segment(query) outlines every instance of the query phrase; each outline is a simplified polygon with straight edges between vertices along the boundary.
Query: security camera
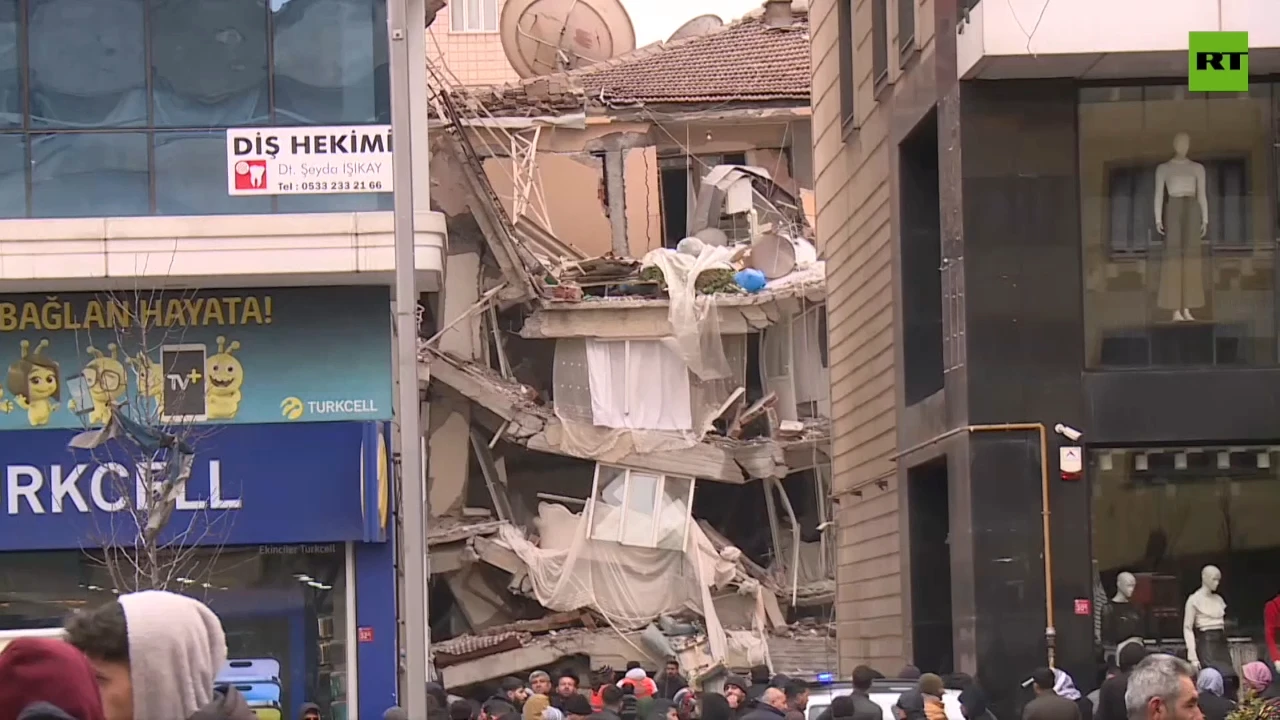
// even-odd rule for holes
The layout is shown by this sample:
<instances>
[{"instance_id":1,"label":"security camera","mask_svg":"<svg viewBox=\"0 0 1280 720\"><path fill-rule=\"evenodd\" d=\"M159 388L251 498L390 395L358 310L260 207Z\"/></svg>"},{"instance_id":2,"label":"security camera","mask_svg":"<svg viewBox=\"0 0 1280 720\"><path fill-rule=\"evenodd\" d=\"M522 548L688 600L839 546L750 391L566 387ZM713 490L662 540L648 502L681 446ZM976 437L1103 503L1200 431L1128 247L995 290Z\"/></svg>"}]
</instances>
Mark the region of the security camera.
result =
<instances>
[{"instance_id":1,"label":"security camera","mask_svg":"<svg viewBox=\"0 0 1280 720\"><path fill-rule=\"evenodd\" d=\"M1072 441L1079 441L1083 434L1082 432L1072 427L1059 423L1054 426L1054 431Z\"/></svg>"}]
</instances>

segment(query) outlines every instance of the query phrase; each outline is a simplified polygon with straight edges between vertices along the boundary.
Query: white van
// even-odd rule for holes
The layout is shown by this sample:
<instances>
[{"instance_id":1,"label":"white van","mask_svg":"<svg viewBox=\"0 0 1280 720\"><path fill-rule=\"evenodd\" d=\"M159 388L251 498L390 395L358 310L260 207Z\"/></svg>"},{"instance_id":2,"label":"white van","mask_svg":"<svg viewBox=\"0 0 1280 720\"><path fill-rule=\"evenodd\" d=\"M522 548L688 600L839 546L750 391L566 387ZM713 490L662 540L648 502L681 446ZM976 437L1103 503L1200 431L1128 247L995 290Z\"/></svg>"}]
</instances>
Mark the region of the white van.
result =
<instances>
[{"instance_id":1,"label":"white van","mask_svg":"<svg viewBox=\"0 0 1280 720\"><path fill-rule=\"evenodd\" d=\"M46 628L4 631L0 631L0 653L12 641L20 638L31 637L64 638L64 630L60 627L56 628Z\"/></svg>"},{"instance_id":2,"label":"white van","mask_svg":"<svg viewBox=\"0 0 1280 720\"><path fill-rule=\"evenodd\" d=\"M893 708L900 695L916 687L916 682L912 680L883 679L874 681L869 694L871 699L882 708L885 720L897 720ZM852 685L848 681L815 686L810 688L807 709L807 720L815 720L828 708L835 697L852 694ZM943 703L948 720L964 720L959 703L959 690L945 689Z\"/></svg>"}]
</instances>

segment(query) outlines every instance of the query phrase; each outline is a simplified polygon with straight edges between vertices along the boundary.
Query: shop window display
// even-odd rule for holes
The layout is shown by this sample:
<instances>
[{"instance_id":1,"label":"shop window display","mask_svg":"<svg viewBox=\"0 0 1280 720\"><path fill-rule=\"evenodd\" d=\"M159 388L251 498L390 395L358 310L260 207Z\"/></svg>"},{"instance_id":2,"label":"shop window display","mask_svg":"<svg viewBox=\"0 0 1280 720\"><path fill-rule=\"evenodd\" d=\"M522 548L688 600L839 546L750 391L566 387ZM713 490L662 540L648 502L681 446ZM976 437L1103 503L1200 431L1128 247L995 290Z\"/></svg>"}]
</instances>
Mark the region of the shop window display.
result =
<instances>
[{"instance_id":1,"label":"shop window display","mask_svg":"<svg viewBox=\"0 0 1280 720\"><path fill-rule=\"evenodd\" d=\"M1079 160L1087 364L1091 367L1228 366L1272 365L1276 362L1275 273L1276 212L1275 105L1280 99L1276 86L1259 83L1246 93L1190 93L1183 86L1107 87L1081 89L1079 100Z\"/></svg>"},{"instance_id":2,"label":"shop window display","mask_svg":"<svg viewBox=\"0 0 1280 720\"><path fill-rule=\"evenodd\" d=\"M1099 640L1108 653L1130 637L1142 637L1162 651L1182 654L1202 667L1213 666L1229 679L1238 678L1242 667L1253 659L1280 663L1276 640L1280 630L1280 528L1274 521L1280 511L1280 494L1274 490L1279 479L1280 448L1263 447L1109 449L1091 451L1092 505L1092 544L1098 597L1107 598L1097 605Z\"/></svg>"},{"instance_id":3,"label":"shop window display","mask_svg":"<svg viewBox=\"0 0 1280 720\"><path fill-rule=\"evenodd\" d=\"M348 679L346 641L348 616L344 545L338 544L206 549L184 559L182 573L169 589L202 599L219 615L227 635L229 665L219 677L243 687L249 701L265 709L279 707L287 717L303 702L319 703L326 717L346 717ZM95 606L114 597L110 575L99 558L80 551L36 553L5 553L0 561L0 619L0 632L57 627L77 608Z\"/></svg>"}]
</instances>

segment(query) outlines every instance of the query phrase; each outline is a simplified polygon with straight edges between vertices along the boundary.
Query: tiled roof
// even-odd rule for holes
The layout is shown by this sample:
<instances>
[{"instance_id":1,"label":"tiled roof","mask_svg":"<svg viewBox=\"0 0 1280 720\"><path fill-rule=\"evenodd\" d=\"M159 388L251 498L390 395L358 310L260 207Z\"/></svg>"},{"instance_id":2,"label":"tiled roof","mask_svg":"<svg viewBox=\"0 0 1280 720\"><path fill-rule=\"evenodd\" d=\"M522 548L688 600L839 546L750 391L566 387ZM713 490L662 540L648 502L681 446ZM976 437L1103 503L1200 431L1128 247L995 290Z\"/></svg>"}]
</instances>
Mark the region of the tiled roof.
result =
<instances>
[{"instance_id":1,"label":"tiled roof","mask_svg":"<svg viewBox=\"0 0 1280 720\"><path fill-rule=\"evenodd\" d=\"M759 12L702 35L648 46L608 61L564 73L529 79L513 85L476 93L476 98L495 114L509 114L513 111L580 111L587 105L611 107L674 104L721 104L790 101L809 103L811 78L807 14L802 3L796 3L793 24L776 28L766 23Z\"/></svg>"}]
</instances>

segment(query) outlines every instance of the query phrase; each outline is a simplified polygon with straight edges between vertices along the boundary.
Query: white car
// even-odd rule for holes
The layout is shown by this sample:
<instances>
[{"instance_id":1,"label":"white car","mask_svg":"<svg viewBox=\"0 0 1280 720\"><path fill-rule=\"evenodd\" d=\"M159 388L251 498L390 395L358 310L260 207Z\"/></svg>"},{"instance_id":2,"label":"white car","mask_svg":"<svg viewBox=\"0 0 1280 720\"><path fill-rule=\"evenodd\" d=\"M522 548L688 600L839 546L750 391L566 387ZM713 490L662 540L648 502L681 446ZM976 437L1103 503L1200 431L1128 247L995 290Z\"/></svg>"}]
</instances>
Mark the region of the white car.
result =
<instances>
[{"instance_id":1,"label":"white car","mask_svg":"<svg viewBox=\"0 0 1280 720\"><path fill-rule=\"evenodd\" d=\"M874 681L869 694L872 701L882 708L885 720L898 720L893 709L900 695L916 687L915 681L886 679ZM830 705L834 697L852 694L852 685L848 682L819 685L810 689L807 710L807 720L816 720ZM944 709L949 720L964 720L959 703L959 690L945 689L943 699Z\"/></svg>"}]
</instances>

